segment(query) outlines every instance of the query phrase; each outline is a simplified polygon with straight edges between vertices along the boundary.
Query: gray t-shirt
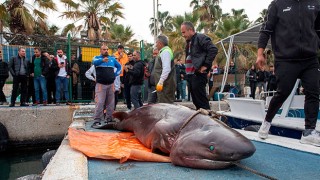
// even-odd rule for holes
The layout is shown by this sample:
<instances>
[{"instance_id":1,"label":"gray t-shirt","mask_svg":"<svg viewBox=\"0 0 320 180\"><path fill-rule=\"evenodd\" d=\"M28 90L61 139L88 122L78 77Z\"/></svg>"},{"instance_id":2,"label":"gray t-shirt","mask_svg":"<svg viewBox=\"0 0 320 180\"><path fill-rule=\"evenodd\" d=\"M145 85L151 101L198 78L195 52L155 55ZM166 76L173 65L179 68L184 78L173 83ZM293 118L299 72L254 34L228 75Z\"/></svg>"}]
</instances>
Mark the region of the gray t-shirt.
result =
<instances>
[{"instance_id":1,"label":"gray t-shirt","mask_svg":"<svg viewBox=\"0 0 320 180\"><path fill-rule=\"evenodd\" d=\"M26 75L26 68L24 63L24 59L22 58L19 60L21 61L20 64L20 70L19 75Z\"/></svg>"}]
</instances>

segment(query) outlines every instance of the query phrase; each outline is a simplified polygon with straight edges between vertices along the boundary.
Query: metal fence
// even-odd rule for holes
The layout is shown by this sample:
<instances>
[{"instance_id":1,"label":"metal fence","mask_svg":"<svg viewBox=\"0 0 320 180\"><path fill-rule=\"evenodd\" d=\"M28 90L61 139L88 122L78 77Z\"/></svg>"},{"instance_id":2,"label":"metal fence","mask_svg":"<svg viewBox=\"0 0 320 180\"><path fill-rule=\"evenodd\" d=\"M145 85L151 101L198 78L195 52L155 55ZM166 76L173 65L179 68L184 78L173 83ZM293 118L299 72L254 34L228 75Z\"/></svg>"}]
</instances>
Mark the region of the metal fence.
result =
<instances>
[{"instance_id":1,"label":"metal fence","mask_svg":"<svg viewBox=\"0 0 320 180\"><path fill-rule=\"evenodd\" d=\"M30 60L34 52L34 47L38 47L44 51L48 52L50 54L55 55L56 49L62 49L65 53L70 64L71 55L76 55L77 59L76 63L79 65L80 73L78 76L78 81L77 85L72 88L72 78L70 78L69 83L69 94L70 100L72 96L72 102L79 102L88 103L94 101L94 83L85 77L85 72L90 68L93 57L100 54L100 44L104 43L108 45L109 49L109 54L114 53L117 49L119 42L108 42L104 41L94 45L89 45L88 43L77 40L73 40L69 37L60 39L54 41L55 38L45 37L37 37L43 40L47 39L47 43L36 43L36 46L30 45L35 43L34 37L30 38L30 37L8 34L11 36L0 34L1 38L0 50L3 52L2 57L5 62L9 62L10 58L18 55L18 48L23 46L26 50L26 58ZM4 88L4 92L7 98L7 101L10 102L12 87L12 79L11 74L6 83ZM32 87L29 87L28 97L29 97L35 94L32 91ZM3 37L9 37L4 43ZM8 43L11 42L18 45L12 45ZM16 102L19 102L19 96L18 96ZM23 41L16 41L23 38ZM126 51L130 51L127 48ZM29 99L29 103L32 98Z\"/></svg>"}]
</instances>

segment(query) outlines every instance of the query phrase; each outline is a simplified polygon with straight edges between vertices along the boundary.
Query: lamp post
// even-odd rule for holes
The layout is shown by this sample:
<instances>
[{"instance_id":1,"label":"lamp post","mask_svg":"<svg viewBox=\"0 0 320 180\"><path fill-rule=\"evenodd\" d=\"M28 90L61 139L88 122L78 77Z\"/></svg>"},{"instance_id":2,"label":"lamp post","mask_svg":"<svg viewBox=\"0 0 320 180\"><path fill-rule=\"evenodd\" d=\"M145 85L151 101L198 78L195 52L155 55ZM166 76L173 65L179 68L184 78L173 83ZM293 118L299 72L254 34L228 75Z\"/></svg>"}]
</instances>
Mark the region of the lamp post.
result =
<instances>
[{"instance_id":1,"label":"lamp post","mask_svg":"<svg viewBox=\"0 0 320 180\"><path fill-rule=\"evenodd\" d=\"M158 10L159 4L158 0L153 0L153 11L154 15L153 13L154 17L153 15L154 21L154 43L156 43L156 39L158 35Z\"/></svg>"}]
</instances>

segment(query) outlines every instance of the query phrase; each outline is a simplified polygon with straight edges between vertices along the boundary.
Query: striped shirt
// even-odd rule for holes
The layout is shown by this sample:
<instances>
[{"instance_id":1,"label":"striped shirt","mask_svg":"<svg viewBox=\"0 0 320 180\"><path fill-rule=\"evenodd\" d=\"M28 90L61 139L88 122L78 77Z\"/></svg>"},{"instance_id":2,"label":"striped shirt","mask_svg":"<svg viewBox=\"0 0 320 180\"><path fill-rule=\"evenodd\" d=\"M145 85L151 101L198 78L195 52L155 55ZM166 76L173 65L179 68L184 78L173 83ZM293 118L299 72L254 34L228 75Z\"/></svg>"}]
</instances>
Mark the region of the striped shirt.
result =
<instances>
[{"instance_id":1,"label":"striped shirt","mask_svg":"<svg viewBox=\"0 0 320 180\"><path fill-rule=\"evenodd\" d=\"M195 70L195 68L192 62L191 55L190 56L191 48L191 40L188 44L188 52L185 63L186 70L186 74L194 74Z\"/></svg>"}]
</instances>

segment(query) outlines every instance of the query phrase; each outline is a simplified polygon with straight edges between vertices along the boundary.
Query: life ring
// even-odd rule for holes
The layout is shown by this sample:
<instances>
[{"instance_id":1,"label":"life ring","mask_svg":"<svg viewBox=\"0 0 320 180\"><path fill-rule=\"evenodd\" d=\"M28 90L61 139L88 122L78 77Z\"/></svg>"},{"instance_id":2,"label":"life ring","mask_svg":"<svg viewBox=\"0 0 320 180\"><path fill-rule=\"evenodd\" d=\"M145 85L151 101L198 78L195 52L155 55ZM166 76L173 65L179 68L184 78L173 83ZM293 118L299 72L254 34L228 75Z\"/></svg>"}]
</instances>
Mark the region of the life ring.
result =
<instances>
[{"instance_id":1,"label":"life ring","mask_svg":"<svg viewBox=\"0 0 320 180\"><path fill-rule=\"evenodd\" d=\"M0 122L0 152L2 152L6 150L7 149L8 139L9 137L8 132L5 126Z\"/></svg>"},{"instance_id":2,"label":"life ring","mask_svg":"<svg viewBox=\"0 0 320 180\"><path fill-rule=\"evenodd\" d=\"M42 164L44 169L45 169L54 155L55 155L56 151L57 150L51 150L47 152L42 155Z\"/></svg>"}]
</instances>

